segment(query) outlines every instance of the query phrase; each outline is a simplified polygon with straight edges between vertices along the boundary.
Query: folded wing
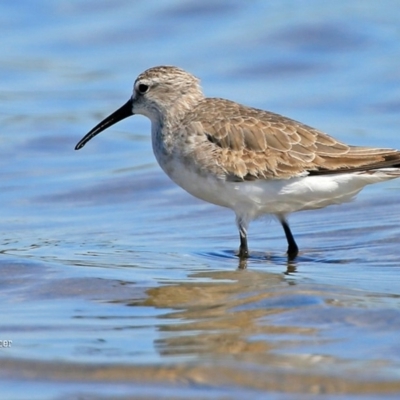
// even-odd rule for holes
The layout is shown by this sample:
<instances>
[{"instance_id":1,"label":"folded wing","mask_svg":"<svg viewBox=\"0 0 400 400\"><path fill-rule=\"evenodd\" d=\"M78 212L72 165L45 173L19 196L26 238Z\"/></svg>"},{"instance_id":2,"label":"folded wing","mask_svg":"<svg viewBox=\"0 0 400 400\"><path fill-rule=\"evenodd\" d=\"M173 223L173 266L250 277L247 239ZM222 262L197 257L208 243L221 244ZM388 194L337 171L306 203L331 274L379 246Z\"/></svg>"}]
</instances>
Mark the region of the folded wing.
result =
<instances>
[{"instance_id":1,"label":"folded wing","mask_svg":"<svg viewBox=\"0 0 400 400\"><path fill-rule=\"evenodd\" d=\"M212 149L213 158L223 170L226 179L238 181L260 179L282 179L313 174L326 174L361 171L392 167L400 167L400 152L392 149L387 149L351 146L342 143L326 134L308 126L277 114L243 106L227 100L208 98L198 105L196 109L188 115L189 129L195 130L198 135L205 135L202 145ZM201 148L198 148L198 157L201 157Z\"/></svg>"}]
</instances>

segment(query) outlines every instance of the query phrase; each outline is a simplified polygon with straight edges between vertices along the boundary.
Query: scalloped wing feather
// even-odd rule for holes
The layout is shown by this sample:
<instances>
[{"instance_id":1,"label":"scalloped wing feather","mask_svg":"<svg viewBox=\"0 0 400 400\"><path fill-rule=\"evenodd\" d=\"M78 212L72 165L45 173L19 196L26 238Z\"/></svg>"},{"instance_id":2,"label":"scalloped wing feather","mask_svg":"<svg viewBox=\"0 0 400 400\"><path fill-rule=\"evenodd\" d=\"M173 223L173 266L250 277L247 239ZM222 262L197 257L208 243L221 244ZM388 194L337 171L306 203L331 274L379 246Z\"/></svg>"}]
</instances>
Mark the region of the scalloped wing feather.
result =
<instances>
[{"instance_id":1,"label":"scalloped wing feather","mask_svg":"<svg viewBox=\"0 0 400 400\"><path fill-rule=\"evenodd\" d=\"M342 143L326 134L308 126L277 114L244 106L224 99L206 98L193 111L188 114L182 126L186 126L186 136L195 130L204 137L191 156L199 160L200 154L213 154L208 161L202 158L202 166L230 180L283 179L310 174L325 174L368 170L387 167L400 166L400 154L397 150L351 146Z\"/></svg>"}]
</instances>

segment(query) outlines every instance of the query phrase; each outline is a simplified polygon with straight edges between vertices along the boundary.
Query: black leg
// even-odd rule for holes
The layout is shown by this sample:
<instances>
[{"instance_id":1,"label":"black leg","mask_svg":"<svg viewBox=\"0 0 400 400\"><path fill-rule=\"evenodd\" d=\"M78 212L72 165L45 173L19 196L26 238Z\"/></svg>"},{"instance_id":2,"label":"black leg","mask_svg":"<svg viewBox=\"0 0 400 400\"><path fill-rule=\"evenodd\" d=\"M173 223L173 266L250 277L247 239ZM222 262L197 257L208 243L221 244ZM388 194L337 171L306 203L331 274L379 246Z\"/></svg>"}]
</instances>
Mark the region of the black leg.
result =
<instances>
[{"instance_id":1,"label":"black leg","mask_svg":"<svg viewBox=\"0 0 400 400\"><path fill-rule=\"evenodd\" d=\"M249 254L248 250L247 237L247 230L245 225L241 219L237 219L238 228L239 228L240 239L240 243L239 252L238 254L239 258L248 258Z\"/></svg>"},{"instance_id":2,"label":"black leg","mask_svg":"<svg viewBox=\"0 0 400 400\"><path fill-rule=\"evenodd\" d=\"M248 258L248 252L247 237L245 233L243 234L242 235L242 231L240 231L240 243L239 254L238 254L240 258Z\"/></svg>"},{"instance_id":3,"label":"black leg","mask_svg":"<svg viewBox=\"0 0 400 400\"><path fill-rule=\"evenodd\" d=\"M288 248L287 253L290 258L295 258L298 254L299 250L297 245L295 241L289 226L286 220L282 218L280 221L284 230L288 244Z\"/></svg>"}]
</instances>

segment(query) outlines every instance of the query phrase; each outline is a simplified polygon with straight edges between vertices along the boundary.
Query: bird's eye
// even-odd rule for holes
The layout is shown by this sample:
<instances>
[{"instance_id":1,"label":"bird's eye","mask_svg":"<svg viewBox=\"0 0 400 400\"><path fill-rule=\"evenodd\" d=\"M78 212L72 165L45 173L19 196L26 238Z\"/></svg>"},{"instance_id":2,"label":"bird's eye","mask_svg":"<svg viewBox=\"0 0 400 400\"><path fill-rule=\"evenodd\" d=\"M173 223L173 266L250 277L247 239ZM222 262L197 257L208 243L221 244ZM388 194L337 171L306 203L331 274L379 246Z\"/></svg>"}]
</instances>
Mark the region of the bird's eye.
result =
<instances>
[{"instance_id":1,"label":"bird's eye","mask_svg":"<svg viewBox=\"0 0 400 400\"><path fill-rule=\"evenodd\" d=\"M139 84L137 88L140 94L143 94L147 92L149 88L149 86L145 84Z\"/></svg>"}]
</instances>

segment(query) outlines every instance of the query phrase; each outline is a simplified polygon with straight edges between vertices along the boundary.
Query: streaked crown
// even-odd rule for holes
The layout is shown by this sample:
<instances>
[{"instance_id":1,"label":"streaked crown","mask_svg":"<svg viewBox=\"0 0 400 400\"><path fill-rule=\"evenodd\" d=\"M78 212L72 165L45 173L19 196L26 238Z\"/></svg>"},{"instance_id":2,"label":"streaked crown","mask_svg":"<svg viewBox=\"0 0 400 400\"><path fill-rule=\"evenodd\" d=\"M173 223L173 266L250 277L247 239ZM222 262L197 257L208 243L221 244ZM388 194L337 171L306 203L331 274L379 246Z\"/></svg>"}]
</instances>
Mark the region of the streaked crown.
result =
<instances>
[{"instance_id":1,"label":"streaked crown","mask_svg":"<svg viewBox=\"0 0 400 400\"><path fill-rule=\"evenodd\" d=\"M200 85L199 79L182 69L172 66L158 66L149 69L140 74L137 78L134 85L134 105L133 112L146 115L152 120L169 115L177 118L195 106L198 102L204 98Z\"/></svg>"}]
</instances>

